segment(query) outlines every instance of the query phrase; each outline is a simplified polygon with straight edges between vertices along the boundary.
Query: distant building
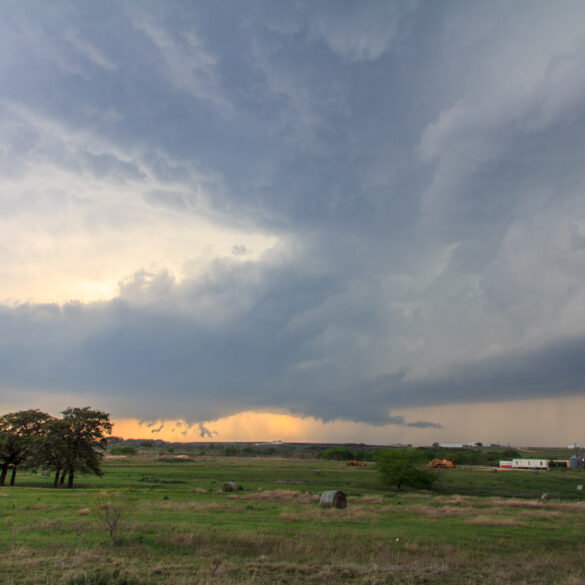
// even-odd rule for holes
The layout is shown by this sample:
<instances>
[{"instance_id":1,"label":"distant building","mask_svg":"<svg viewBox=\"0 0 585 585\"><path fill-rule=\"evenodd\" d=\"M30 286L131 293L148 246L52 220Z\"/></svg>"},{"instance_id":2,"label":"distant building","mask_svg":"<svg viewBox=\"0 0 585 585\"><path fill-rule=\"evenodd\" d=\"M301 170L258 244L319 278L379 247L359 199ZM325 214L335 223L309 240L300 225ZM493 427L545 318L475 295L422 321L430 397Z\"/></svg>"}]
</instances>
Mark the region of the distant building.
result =
<instances>
[{"instance_id":1,"label":"distant building","mask_svg":"<svg viewBox=\"0 0 585 585\"><path fill-rule=\"evenodd\" d=\"M511 461L500 461L500 468L505 469L505 468L512 469L548 469L549 465L549 460L545 459L514 459Z\"/></svg>"},{"instance_id":2,"label":"distant building","mask_svg":"<svg viewBox=\"0 0 585 585\"><path fill-rule=\"evenodd\" d=\"M454 448L475 447L481 447L484 445L480 442L471 442L469 443L464 444L458 443L439 443L439 446L445 448Z\"/></svg>"}]
</instances>

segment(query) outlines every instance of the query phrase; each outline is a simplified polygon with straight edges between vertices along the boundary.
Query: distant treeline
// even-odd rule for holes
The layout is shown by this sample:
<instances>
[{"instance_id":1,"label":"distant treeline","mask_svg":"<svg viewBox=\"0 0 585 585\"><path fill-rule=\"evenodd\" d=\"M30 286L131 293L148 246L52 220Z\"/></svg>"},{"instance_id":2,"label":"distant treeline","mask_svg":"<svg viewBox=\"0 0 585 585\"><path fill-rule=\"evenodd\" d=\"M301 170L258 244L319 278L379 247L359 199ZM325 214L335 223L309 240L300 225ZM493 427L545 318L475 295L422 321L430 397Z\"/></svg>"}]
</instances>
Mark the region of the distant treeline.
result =
<instances>
[{"instance_id":1,"label":"distant treeline","mask_svg":"<svg viewBox=\"0 0 585 585\"><path fill-rule=\"evenodd\" d=\"M452 448L430 447L413 448L419 455L421 460L446 459L457 465L481 465L498 466L501 459L511 459L520 457L520 453L512 448L501 451L494 451L476 448ZM393 450L388 448L382 449L351 449L347 447L340 446L338 447L331 447L318 451L317 457L328 460L343 460L374 461L382 451Z\"/></svg>"},{"instance_id":2,"label":"distant treeline","mask_svg":"<svg viewBox=\"0 0 585 585\"><path fill-rule=\"evenodd\" d=\"M128 439L110 438L112 445L109 451L112 455L135 455L142 451L156 449L160 454L180 452L191 457L199 455L250 457L263 457L267 456L348 461L375 461L380 453L388 451L396 451L399 447L381 447L373 445L357 444L336 445L309 443L280 443L276 444L264 443L253 444L233 443L170 443L160 440ZM510 448L466 447L449 448L436 445L427 447L405 447L416 452L419 461L430 461L434 459L448 459L456 465L478 465L499 466L499 461L521 457L520 451Z\"/></svg>"},{"instance_id":3,"label":"distant treeline","mask_svg":"<svg viewBox=\"0 0 585 585\"><path fill-rule=\"evenodd\" d=\"M18 468L38 469L48 473L55 473L53 483L56 488L62 484L72 489L76 472L92 473L102 475L101 464L107 444L106 436L111 434L112 424L108 413L87 407L81 408L67 408L61 412L62 418L54 417L37 409L7 413L0 417L0 486L4 486L9 472L11 472L10 485L14 485Z\"/></svg>"}]
</instances>

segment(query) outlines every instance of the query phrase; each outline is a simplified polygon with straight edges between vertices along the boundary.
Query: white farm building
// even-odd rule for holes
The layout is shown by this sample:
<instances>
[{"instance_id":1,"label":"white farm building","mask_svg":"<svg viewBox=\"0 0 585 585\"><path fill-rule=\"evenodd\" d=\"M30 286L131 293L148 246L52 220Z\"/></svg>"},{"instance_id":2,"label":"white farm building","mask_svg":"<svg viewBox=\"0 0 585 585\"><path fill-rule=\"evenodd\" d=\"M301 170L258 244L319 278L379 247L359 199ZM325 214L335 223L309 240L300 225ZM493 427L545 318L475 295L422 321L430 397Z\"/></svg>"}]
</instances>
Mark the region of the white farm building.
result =
<instances>
[{"instance_id":1,"label":"white farm building","mask_svg":"<svg viewBox=\"0 0 585 585\"><path fill-rule=\"evenodd\" d=\"M500 461L500 468L519 469L548 469L549 465L549 460L545 459L514 459L510 461Z\"/></svg>"}]
</instances>

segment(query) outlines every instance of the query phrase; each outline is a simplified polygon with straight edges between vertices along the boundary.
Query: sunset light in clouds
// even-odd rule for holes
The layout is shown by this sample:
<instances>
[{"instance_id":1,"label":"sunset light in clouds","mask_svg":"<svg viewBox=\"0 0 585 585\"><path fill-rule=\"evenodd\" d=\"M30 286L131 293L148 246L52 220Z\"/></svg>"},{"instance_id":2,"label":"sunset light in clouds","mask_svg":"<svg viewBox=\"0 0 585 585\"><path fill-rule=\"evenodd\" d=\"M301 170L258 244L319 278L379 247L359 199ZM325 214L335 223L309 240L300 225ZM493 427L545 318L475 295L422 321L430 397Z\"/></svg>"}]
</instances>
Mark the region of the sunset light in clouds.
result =
<instances>
[{"instance_id":1,"label":"sunset light in clouds","mask_svg":"<svg viewBox=\"0 0 585 585\"><path fill-rule=\"evenodd\" d=\"M585 4L568 0L468 3L424 1L236 2L53 3L34 1L4 5L0 28L0 405L4 411L39 407L54 414L67 407L89 405L111 413L117 435L178 440L413 443L478 441L565 444L584 441L578 415L585 405Z\"/></svg>"},{"instance_id":2,"label":"sunset light in clouds","mask_svg":"<svg viewBox=\"0 0 585 585\"><path fill-rule=\"evenodd\" d=\"M271 442L275 441L294 442L367 443L382 445L400 444L429 445L435 442L451 443L480 441L488 444L499 441L501 445L534 445L532 430L516 423L519 412L541 429L540 440L542 445L557 445L574 444L574 431L579 428L581 413L585 407L585 398L578 398L572 404L554 399L516 402L508 402L503 405L486 403L472 405L460 404L429 408L406 409L408 417L435 417L445 423L443 428L416 429L385 425L376 426L344 420L324 422L313 417L301 417L284 414L245 412L208 422L190 424L183 420L146 422L133 419L126 419L115 421L113 434L125 438L147 438L175 442Z\"/></svg>"}]
</instances>

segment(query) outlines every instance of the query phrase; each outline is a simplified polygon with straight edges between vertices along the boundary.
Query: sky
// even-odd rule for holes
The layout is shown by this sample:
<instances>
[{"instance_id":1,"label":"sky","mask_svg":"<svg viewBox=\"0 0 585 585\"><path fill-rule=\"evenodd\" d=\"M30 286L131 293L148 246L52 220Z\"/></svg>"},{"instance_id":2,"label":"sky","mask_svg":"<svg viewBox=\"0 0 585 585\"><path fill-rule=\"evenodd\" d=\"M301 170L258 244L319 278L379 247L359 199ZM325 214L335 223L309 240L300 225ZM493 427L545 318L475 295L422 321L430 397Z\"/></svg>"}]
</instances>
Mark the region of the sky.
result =
<instances>
[{"instance_id":1,"label":"sky","mask_svg":"<svg viewBox=\"0 0 585 585\"><path fill-rule=\"evenodd\" d=\"M394 443L481 442L564 445L585 440L579 414L585 411L585 5L580 1L292 1L24 1L0 0L0 411L40 408L55 415L68 406L90 406L111 412L117 435L185 440L267 440Z\"/></svg>"}]
</instances>

